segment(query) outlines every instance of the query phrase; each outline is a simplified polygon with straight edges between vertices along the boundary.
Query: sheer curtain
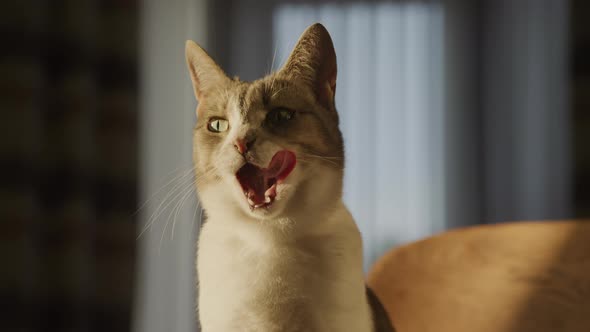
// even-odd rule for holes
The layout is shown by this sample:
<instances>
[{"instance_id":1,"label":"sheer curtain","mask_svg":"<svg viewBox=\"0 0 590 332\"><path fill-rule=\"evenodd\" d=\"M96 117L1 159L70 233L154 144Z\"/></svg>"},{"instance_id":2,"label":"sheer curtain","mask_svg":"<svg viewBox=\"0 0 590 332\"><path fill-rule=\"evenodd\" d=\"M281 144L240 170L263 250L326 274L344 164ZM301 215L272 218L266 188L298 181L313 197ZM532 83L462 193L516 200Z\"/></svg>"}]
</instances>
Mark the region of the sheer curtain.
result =
<instances>
[{"instance_id":1,"label":"sheer curtain","mask_svg":"<svg viewBox=\"0 0 590 332\"><path fill-rule=\"evenodd\" d=\"M415 240L445 228L444 193L444 104L443 100L444 78L443 62L444 12L440 3L410 2L406 3L364 3L313 5L287 4L277 7L273 15L274 49L281 60L287 56L299 35L307 26L315 22L322 22L332 35L338 59L339 72L336 103L341 119L341 128L345 140L346 160L344 199L360 227L365 245L366 267L392 245ZM275 61L277 68L281 61Z\"/></svg>"}]
</instances>

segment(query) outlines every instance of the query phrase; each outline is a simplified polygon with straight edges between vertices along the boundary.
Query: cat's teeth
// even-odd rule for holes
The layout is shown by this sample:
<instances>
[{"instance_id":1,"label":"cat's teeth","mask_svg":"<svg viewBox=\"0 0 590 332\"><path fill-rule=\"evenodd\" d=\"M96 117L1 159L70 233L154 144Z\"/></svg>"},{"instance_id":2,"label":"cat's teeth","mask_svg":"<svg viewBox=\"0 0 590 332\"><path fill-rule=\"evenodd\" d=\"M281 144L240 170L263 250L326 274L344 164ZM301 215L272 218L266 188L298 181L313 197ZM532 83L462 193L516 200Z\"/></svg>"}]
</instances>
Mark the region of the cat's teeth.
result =
<instances>
[{"instance_id":1,"label":"cat's teeth","mask_svg":"<svg viewBox=\"0 0 590 332\"><path fill-rule=\"evenodd\" d=\"M253 200L249 197L248 198L248 202L251 206L255 206L255 204Z\"/></svg>"},{"instance_id":2,"label":"cat's teeth","mask_svg":"<svg viewBox=\"0 0 590 332\"><path fill-rule=\"evenodd\" d=\"M265 203L270 203L271 202L271 198L269 196L265 196Z\"/></svg>"},{"instance_id":3,"label":"cat's teeth","mask_svg":"<svg viewBox=\"0 0 590 332\"><path fill-rule=\"evenodd\" d=\"M270 188L265 191L265 197L269 198L271 196L275 196L276 194L276 184L273 184Z\"/></svg>"}]
</instances>

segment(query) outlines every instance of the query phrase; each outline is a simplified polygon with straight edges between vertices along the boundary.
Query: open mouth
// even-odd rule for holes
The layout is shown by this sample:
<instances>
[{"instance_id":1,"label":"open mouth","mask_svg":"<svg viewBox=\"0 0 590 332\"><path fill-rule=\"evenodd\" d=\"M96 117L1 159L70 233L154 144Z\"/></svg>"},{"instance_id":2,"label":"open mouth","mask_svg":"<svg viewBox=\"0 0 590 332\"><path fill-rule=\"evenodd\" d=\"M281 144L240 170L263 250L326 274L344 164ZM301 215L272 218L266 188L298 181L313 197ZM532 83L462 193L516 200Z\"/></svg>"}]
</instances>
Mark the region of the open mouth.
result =
<instances>
[{"instance_id":1,"label":"open mouth","mask_svg":"<svg viewBox=\"0 0 590 332\"><path fill-rule=\"evenodd\" d=\"M241 186L251 208L255 208L268 207L273 203L276 196L276 187L287 178L294 168L296 163L296 158L294 153L286 150L283 150L276 153L271 160L267 168L261 168L248 162L237 171L236 177Z\"/></svg>"}]
</instances>

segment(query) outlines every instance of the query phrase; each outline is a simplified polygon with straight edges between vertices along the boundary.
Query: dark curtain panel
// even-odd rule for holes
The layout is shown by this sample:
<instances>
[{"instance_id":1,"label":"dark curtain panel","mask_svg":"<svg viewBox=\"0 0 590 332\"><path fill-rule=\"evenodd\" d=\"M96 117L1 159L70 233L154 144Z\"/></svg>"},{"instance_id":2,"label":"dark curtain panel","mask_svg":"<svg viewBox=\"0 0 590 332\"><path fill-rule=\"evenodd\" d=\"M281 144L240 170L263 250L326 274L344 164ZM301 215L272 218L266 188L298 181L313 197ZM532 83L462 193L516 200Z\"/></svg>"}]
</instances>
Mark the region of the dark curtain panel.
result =
<instances>
[{"instance_id":1,"label":"dark curtain panel","mask_svg":"<svg viewBox=\"0 0 590 332\"><path fill-rule=\"evenodd\" d=\"M3 138L0 142L0 172L4 182L0 189L0 270L0 302L2 315L0 331L129 331L135 263L135 222L137 171L137 85L138 5L135 0L115 1L82 0L74 1L30 1L5 1L0 12L0 34L3 46L0 62L2 119L0 125Z\"/></svg>"},{"instance_id":2,"label":"dark curtain panel","mask_svg":"<svg viewBox=\"0 0 590 332\"><path fill-rule=\"evenodd\" d=\"M571 46L572 50L571 73L572 104L574 156L574 197L577 217L590 217L590 211L590 25L587 20L590 12L590 3L586 0L574 0L571 7L572 19Z\"/></svg>"}]
</instances>

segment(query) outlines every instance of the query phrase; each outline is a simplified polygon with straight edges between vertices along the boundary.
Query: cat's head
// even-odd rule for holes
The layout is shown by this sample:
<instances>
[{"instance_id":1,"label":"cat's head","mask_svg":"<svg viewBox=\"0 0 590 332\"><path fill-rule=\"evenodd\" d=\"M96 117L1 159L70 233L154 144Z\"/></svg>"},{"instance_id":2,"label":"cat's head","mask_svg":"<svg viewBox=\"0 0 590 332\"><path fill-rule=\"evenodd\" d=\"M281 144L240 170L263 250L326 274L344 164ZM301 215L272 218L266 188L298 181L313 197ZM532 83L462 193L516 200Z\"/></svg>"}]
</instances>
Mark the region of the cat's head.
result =
<instances>
[{"instance_id":1,"label":"cat's head","mask_svg":"<svg viewBox=\"0 0 590 332\"><path fill-rule=\"evenodd\" d=\"M229 78L203 49L191 41L187 41L186 56L196 98L199 102L197 109L197 123L194 130L194 159L199 197L208 213L236 213L260 219L268 219L299 214L307 209L327 207L341 198L344 155L342 137L338 127L338 118L334 103L337 70L336 57L330 36L322 25L316 24L311 26L303 33L284 66L278 71L253 82L243 82L236 78Z\"/></svg>"}]
</instances>

